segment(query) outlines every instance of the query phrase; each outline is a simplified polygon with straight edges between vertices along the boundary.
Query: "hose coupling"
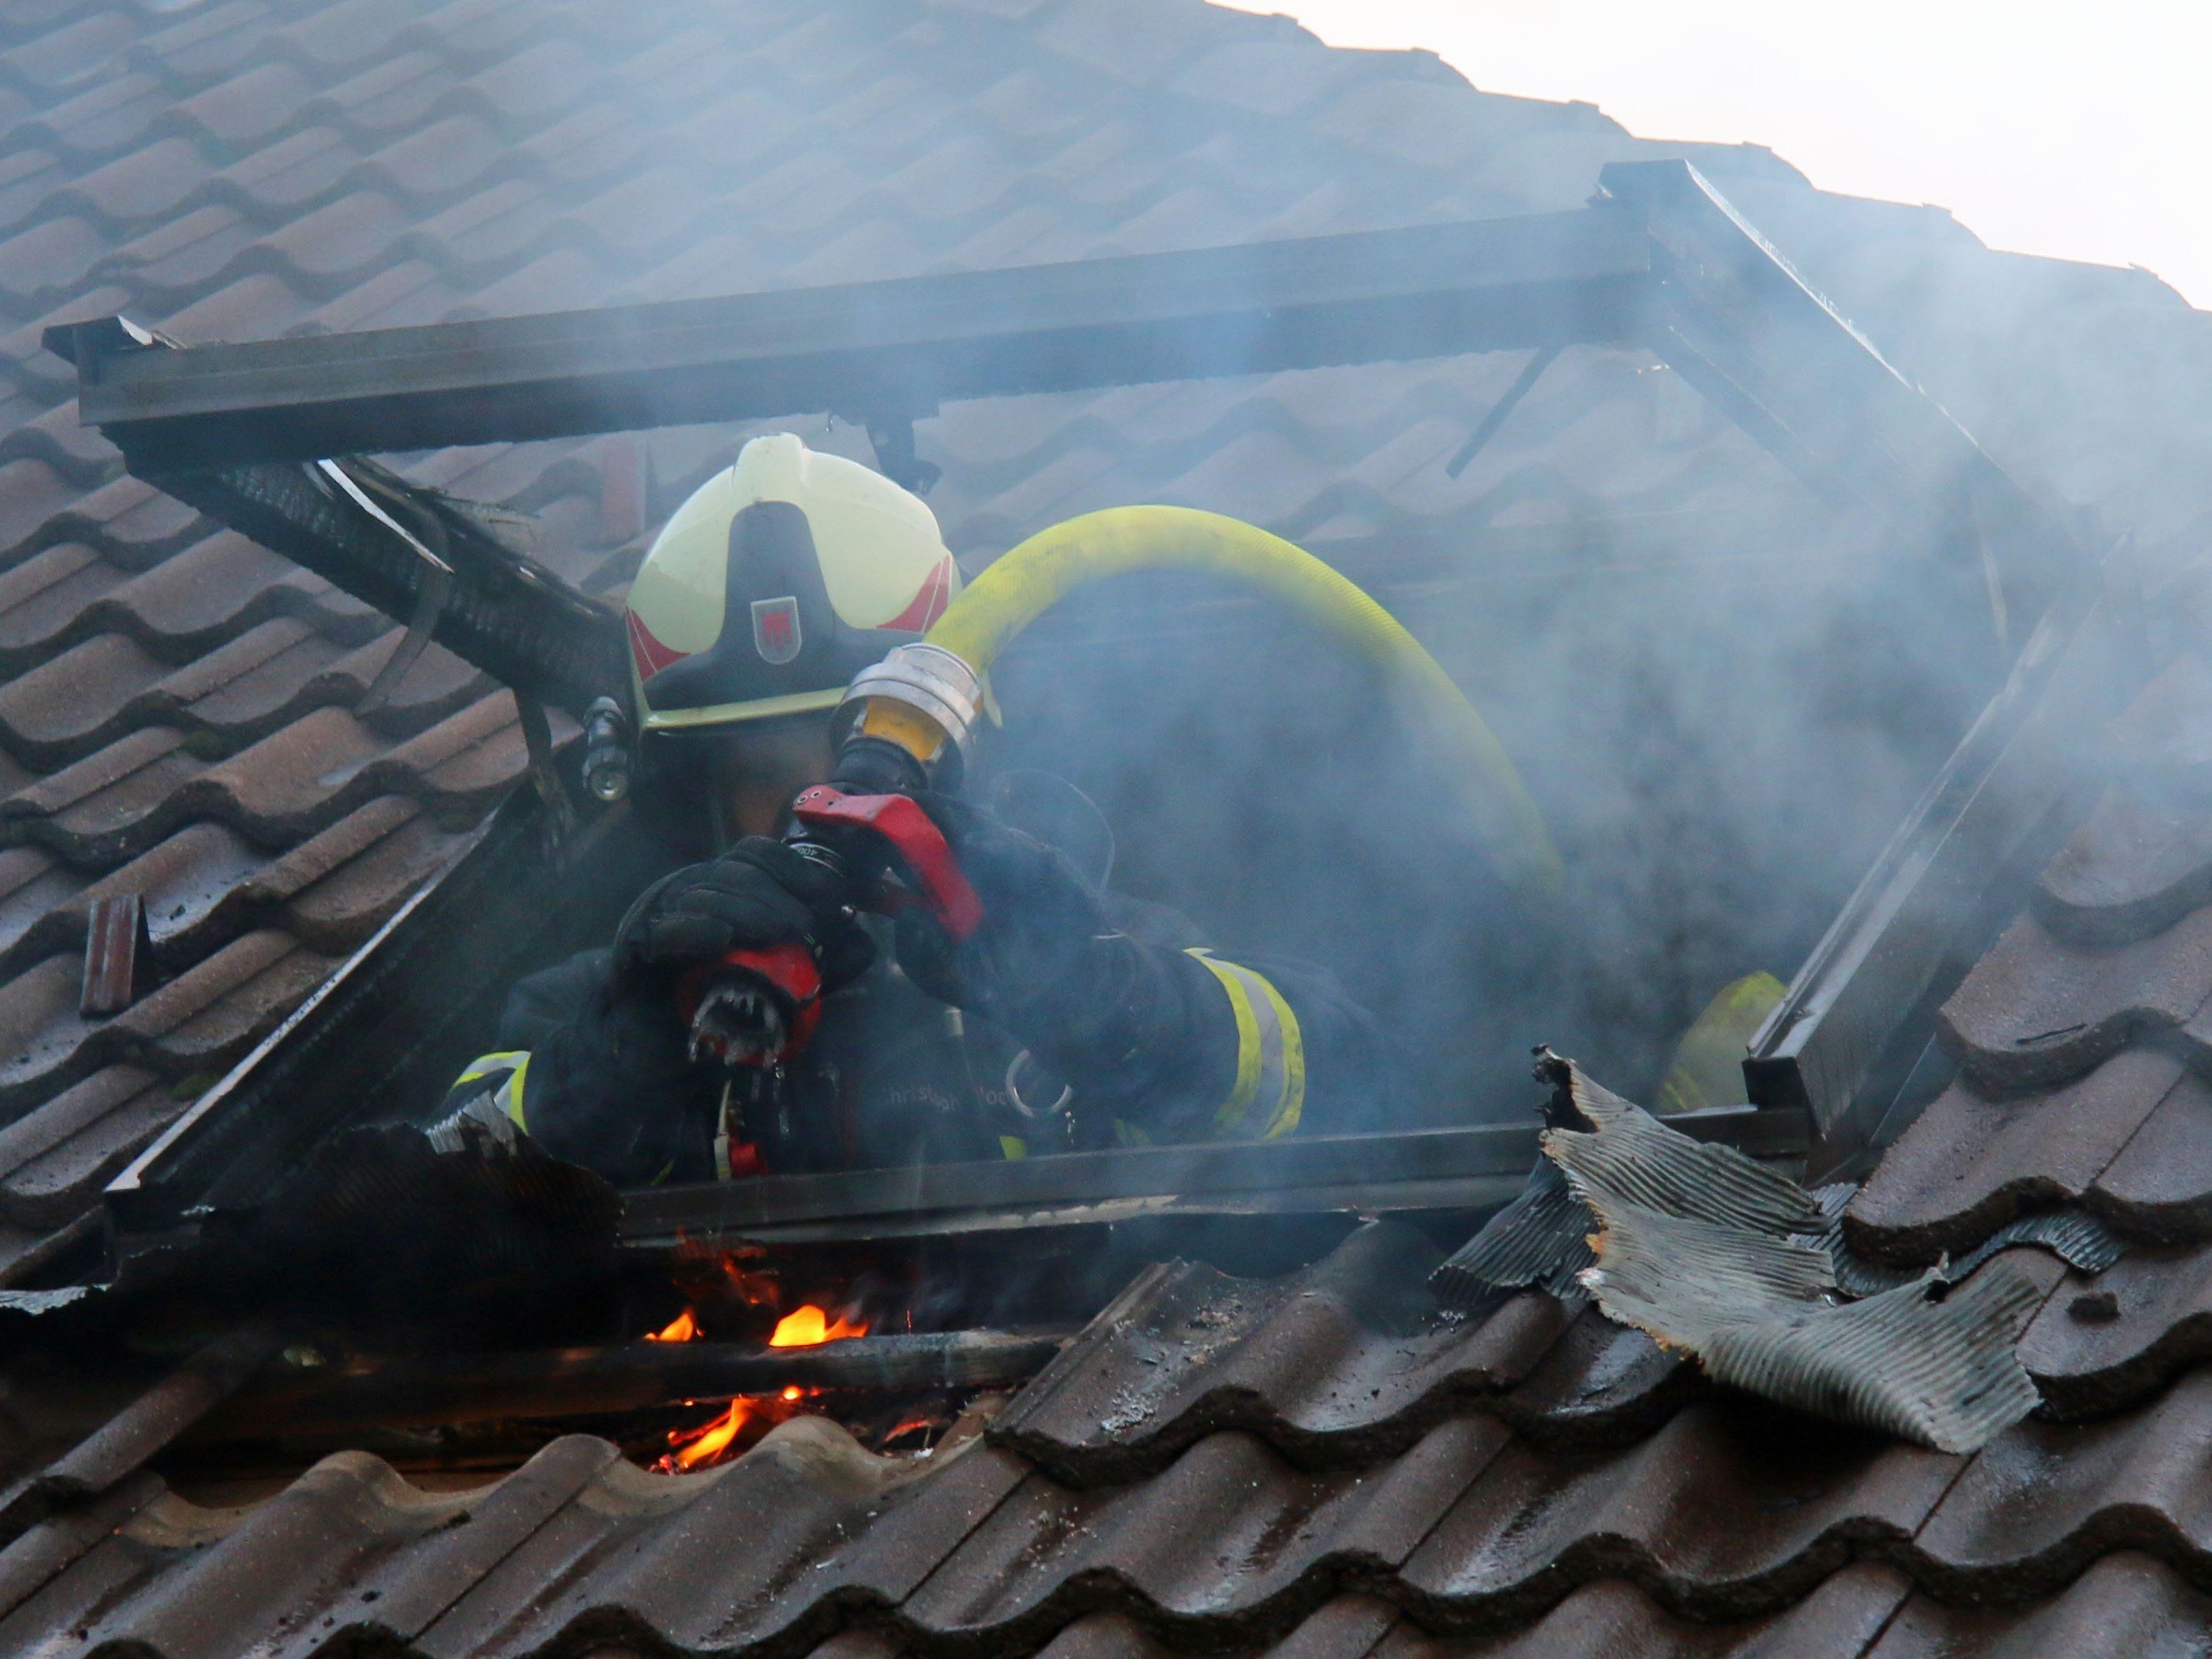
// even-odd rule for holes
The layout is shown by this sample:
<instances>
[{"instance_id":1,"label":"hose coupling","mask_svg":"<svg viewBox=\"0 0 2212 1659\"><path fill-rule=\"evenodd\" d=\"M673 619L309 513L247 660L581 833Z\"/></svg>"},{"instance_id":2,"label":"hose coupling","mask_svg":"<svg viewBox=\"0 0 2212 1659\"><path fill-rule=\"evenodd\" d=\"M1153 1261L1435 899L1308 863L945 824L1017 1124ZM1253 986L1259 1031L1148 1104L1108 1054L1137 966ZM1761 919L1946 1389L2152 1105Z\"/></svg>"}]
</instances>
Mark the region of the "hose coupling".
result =
<instances>
[{"instance_id":1,"label":"hose coupling","mask_svg":"<svg viewBox=\"0 0 2212 1659\"><path fill-rule=\"evenodd\" d=\"M963 659L950 650L921 641L897 645L883 660L861 671L850 683L835 719L841 739L859 737L889 742L908 753L932 776L960 769L982 718L983 692L981 677Z\"/></svg>"}]
</instances>

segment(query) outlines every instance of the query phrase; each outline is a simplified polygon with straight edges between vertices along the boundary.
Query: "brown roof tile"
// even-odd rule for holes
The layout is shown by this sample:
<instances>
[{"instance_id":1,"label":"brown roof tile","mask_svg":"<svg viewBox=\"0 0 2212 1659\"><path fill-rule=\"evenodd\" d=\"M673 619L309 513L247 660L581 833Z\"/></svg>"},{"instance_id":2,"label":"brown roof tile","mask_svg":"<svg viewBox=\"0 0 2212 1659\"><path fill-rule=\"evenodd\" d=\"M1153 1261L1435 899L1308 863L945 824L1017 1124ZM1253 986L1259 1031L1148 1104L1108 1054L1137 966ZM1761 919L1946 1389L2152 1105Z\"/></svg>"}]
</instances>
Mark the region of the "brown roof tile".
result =
<instances>
[{"instance_id":1,"label":"brown roof tile","mask_svg":"<svg viewBox=\"0 0 2212 1659\"><path fill-rule=\"evenodd\" d=\"M131 1093L0 1177L0 1216L36 1231L57 1228L84 1212L102 1188L141 1149L186 1109L196 1090L185 1085L155 1082ZM96 1078L131 1068L110 1067Z\"/></svg>"},{"instance_id":2,"label":"brown roof tile","mask_svg":"<svg viewBox=\"0 0 2212 1659\"><path fill-rule=\"evenodd\" d=\"M1990 1611L1947 1606L1925 1595L1916 1595L1904 1606L1868 1659L2032 1659L2035 1656L2069 1653L2155 1653L2162 1647L2200 1645L2212 1632L2212 1603L2158 1560L2132 1550L2106 1556L2051 1601L2027 1609Z\"/></svg>"},{"instance_id":3,"label":"brown roof tile","mask_svg":"<svg viewBox=\"0 0 2212 1659\"><path fill-rule=\"evenodd\" d=\"M1376 1659L1546 1659L1559 1654L1648 1655L1670 1659L1797 1659L1797 1656L1857 1654L1879 1635L1911 1589L1910 1581L1893 1569L1860 1563L1830 1576L1802 1601L1777 1614L1746 1621L1692 1622L1672 1616L1651 1596L1624 1579L1606 1579L1579 1588L1528 1628L1502 1636L1433 1636L1401 1620L1371 1650ZM1355 1650L1331 1645L1319 1651L1346 1656ZM1304 1626L1291 1642L1298 1644Z\"/></svg>"},{"instance_id":4,"label":"brown roof tile","mask_svg":"<svg viewBox=\"0 0 2212 1659\"><path fill-rule=\"evenodd\" d=\"M2108 1167L2098 1182L2098 1206L2143 1237L2156 1240L2197 1239L2212 1232L2212 1091L2193 1076L2178 1085L2160 1100L2137 1134Z\"/></svg>"},{"instance_id":5,"label":"brown roof tile","mask_svg":"<svg viewBox=\"0 0 2212 1659\"><path fill-rule=\"evenodd\" d=\"M1941 1016L1946 1043L1968 1076L1997 1091L2025 1091L2076 1077L2132 1042L2159 1039L2185 1043L2185 1029L2212 989L2212 909L2191 913L2151 938L2111 948L2085 947L2056 939L2033 915L2023 915L1947 1002Z\"/></svg>"},{"instance_id":6,"label":"brown roof tile","mask_svg":"<svg viewBox=\"0 0 2212 1659\"><path fill-rule=\"evenodd\" d=\"M2146 938L2164 930L2212 899L2212 813L2172 799L2156 788L2125 782L2106 792L2087 822L2044 872L2038 894L2039 914L2051 933L2080 944L2110 946Z\"/></svg>"},{"instance_id":7,"label":"brown roof tile","mask_svg":"<svg viewBox=\"0 0 2212 1659\"><path fill-rule=\"evenodd\" d=\"M1441 1255L1416 1235L1396 1228L1367 1231L1313 1271L1271 1285L1251 1286L1204 1267L1179 1267L1138 1285L994 1425L994 1436L1072 1481L1091 1484L1157 1467L1195 1440L1227 1428L1251 1428L1302 1460L1338 1462L1389 1443L1406 1444L1424 1427L1471 1400L1493 1401L1523 1379L1553 1346L1565 1323L1558 1303L1540 1296L1517 1297L1489 1318L1463 1326L1427 1328L1423 1282ZM1376 1301L1379 1285L1396 1287L1395 1302Z\"/></svg>"},{"instance_id":8,"label":"brown roof tile","mask_svg":"<svg viewBox=\"0 0 2212 1659\"><path fill-rule=\"evenodd\" d=\"M2026 1097L1990 1099L1965 1082L1955 1083L1926 1109L1850 1203L1846 1223L1854 1243L1878 1258L1906 1264L1930 1261L1942 1251L1966 1249L2014 1216L2033 1209L2090 1197L2106 1171L2169 1094L2205 1097L2205 1085L2186 1074L2182 1061L2154 1049L2128 1048L2104 1061L2086 1076ZM2212 1185L2212 1167L2199 1178Z\"/></svg>"},{"instance_id":9,"label":"brown roof tile","mask_svg":"<svg viewBox=\"0 0 2212 1659\"><path fill-rule=\"evenodd\" d=\"M0 1559L0 1587L22 1582L11 1563L39 1559L44 1586L5 1613L0 1641L90 1625L93 1638L164 1656L227 1651L245 1630L281 1631L302 1652L325 1640L398 1639L428 1654L525 1654L595 1640L688 1652L796 1651L858 1624L914 1642L983 1650L1139 1653L1281 1646L1284 1653L1583 1651L1696 1654L1862 1653L1910 1597L1911 1632L1960 1631L1961 1653L2023 1632L2079 1628L2087 1606L2172 1594L2123 1553L2147 1549L2191 1577L2205 1557L2196 1476L2212 1372L2198 1372L2126 1416L2077 1428L2022 1424L1968 1459L1854 1433L1718 1390L1609 1448L1540 1445L1486 1411L1448 1416L1389 1444L1343 1437L1317 1467L1298 1447L1292 1401L1189 1441L1168 1461L1109 1485L1064 1486L1010 1443L974 1447L941 1461L872 1459L823 1419L800 1419L722 1471L688 1478L647 1475L581 1437L556 1441L515 1475L473 1492L434 1496L410 1489L372 1458L341 1453L267 1503L224 1513L161 1496L112 1531L36 1529ZM1311 1274L1263 1283L1183 1279L1182 1322L1153 1334L1124 1307L1036 1389L1049 1399L1120 1346L1208 1349L1214 1331L1237 1333L1223 1352L1292 1346L1316 1282L1370 1309L1407 1298L1386 1228L1372 1230ZM1364 1328L1339 1340L1377 1364L1403 1340ZM1303 1389L1245 1364L1247 1389ZM1348 1425L1363 1403L1347 1396L1334 1407Z\"/></svg>"}]
</instances>

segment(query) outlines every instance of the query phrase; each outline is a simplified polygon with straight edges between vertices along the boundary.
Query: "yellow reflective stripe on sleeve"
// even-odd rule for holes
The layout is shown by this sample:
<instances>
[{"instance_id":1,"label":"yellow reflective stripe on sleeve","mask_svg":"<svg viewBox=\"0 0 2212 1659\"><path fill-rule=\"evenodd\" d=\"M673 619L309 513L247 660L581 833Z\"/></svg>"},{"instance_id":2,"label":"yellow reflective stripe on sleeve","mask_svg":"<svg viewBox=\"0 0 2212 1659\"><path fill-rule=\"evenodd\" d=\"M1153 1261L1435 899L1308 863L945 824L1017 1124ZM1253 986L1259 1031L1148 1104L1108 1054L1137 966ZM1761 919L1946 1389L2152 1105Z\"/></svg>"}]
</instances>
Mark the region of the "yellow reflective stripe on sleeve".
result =
<instances>
[{"instance_id":1,"label":"yellow reflective stripe on sleeve","mask_svg":"<svg viewBox=\"0 0 2212 1659\"><path fill-rule=\"evenodd\" d=\"M1021 1160L1027 1157L1027 1146L1024 1138L1012 1135L1000 1135L998 1139L1003 1158L1009 1160Z\"/></svg>"},{"instance_id":2,"label":"yellow reflective stripe on sleeve","mask_svg":"<svg viewBox=\"0 0 2212 1659\"><path fill-rule=\"evenodd\" d=\"M528 1128L525 1117L525 1091L531 1055L529 1051L519 1051L520 1060L501 1086L497 1097L511 1121L526 1134Z\"/></svg>"},{"instance_id":3,"label":"yellow reflective stripe on sleeve","mask_svg":"<svg viewBox=\"0 0 2212 1659\"><path fill-rule=\"evenodd\" d=\"M454 1081L453 1089L506 1073L492 1093L493 1103L519 1127L528 1133L524 1113L524 1089L532 1051L518 1050L486 1054L471 1061Z\"/></svg>"},{"instance_id":4,"label":"yellow reflective stripe on sleeve","mask_svg":"<svg viewBox=\"0 0 2212 1659\"><path fill-rule=\"evenodd\" d=\"M495 1071L514 1068L527 1062L529 1050L490 1052L472 1060L455 1079L454 1086L483 1078Z\"/></svg>"},{"instance_id":5,"label":"yellow reflective stripe on sleeve","mask_svg":"<svg viewBox=\"0 0 2212 1659\"><path fill-rule=\"evenodd\" d=\"M1258 1015L1237 969L1216 960L1201 949L1192 949L1188 952L1209 969L1223 986L1232 1011L1237 1037L1237 1068L1231 1091L1216 1111L1212 1125L1218 1133L1232 1133L1240 1128L1260 1088L1262 1060Z\"/></svg>"},{"instance_id":6,"label":"yellow reflective stripe on sleeve","mask_svg":"<svg viewBox=\"0 0 2212 1659\"><path fill-rule=\"evenodd\" d=\"M1191 953L1216 975L1229 996L1238 1036L1237 1070L1231 1092L1214 1115L1215 1132L1227 1136L1244 1132L1251 1109L1257 1103L1267 1115L1257 1138L1272 1139L1294 1132L1301 1120L1305 1087L1305 1069L1301 1029L1292 1010L1268 979L1239 964L1218 960L1200 950Z\"/></svg>"},{"instance_id":7,"label":"yellow reflective stripe on sleeve","mask_svg":"<svg viewBox=\"0 0 2212 1659\"><path fill-rule=\"evenodd\" d=\"M1301 1122L1306 1079L1302 1031L1295 1014L1271 981L1256 974L1252 976L1258 981L1273 1007L1281 1036L1282 1088L1277 1103L1261 1139L1272 1139L1294 1133Z\"/></svg>"}]
</instances>

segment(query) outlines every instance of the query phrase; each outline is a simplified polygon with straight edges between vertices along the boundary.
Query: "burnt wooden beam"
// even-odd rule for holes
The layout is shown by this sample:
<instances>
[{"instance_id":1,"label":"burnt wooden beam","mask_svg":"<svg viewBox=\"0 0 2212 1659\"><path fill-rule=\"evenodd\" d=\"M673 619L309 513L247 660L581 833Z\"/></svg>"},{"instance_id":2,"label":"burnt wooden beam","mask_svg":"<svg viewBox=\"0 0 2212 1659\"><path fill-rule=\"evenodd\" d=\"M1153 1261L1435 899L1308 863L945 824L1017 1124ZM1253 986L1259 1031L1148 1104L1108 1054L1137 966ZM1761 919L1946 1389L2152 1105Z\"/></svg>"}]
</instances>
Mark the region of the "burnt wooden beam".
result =
<instances>
[{"instance_id":1,"label":"burnt wooden beam","mask_svg":"<svg viewBox=\"0 0 2212 1659\"><path fill-rule=\"evenodd\" d=\"M367 1431L542 1418L609 1415L691 1401L714 1402L798 1387L809 1389L915 1392L1014 1385L1042 1370L1074 1332L972 1331L859 1337L805 1347L643 1341L611 1347L412 1357L315 1368L270 1377L234 1398L195 1432L197 1443L337 1435Z\"/></svg>"},{"instance_id":2,"label":"burnt wooden beam","mask_svg":"<svg viewBox=\"0 0 2212 1659\"><path fill-rule=\"evenodd\" d=\"M343 463L348 483L372 483L377 517L333 479L331 467L280 462L148 471L141 476L185 504L300 564L410 627L409 650L433 640L532 702L556 706L580 716L595 697L626 692L630 667L621 615L501 540L457 507L373 463L350 459Z\"/></svg>"}]
</instances>

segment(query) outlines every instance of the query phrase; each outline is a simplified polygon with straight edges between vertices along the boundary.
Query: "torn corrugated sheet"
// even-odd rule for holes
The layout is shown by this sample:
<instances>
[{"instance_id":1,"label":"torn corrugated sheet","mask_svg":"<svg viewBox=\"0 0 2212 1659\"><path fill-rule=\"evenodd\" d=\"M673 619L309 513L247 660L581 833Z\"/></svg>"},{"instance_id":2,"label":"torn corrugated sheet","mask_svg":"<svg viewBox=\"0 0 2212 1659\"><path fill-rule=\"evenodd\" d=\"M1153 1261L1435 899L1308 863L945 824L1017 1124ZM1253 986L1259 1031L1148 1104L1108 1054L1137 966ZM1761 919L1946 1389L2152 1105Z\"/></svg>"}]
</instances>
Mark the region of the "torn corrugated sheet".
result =
<instances>
[{"instance_id":1,"label":"torn corrugated sheet","mask_svg":"<svg viewBox=\"0 0 2212 1659\"><path fill-rule=\"evenodd\" d=\"M1650 1211L1595 1187L1583 1191L1601 1221L1596 1265L1583 1276L1602 1313L1698 1357L1713 1377L1793 1406L1954 1452L1972 1451L2033 1410L2039 1396L2012 1350L2039 1298L2037 1288L2002 1261L1955 1291L1935 1275L1857 1302L1838 1303L1827 1253L1817 1245Z\"/></svg>"},{"instance_id":2,"label":"torn corrugated sheet","mask_svg":"<svg viewBox=\"0 0 2212 1659\"><path fill-rule=\"evenodd\" d=\"M2036 1294L2021 1274L1997 1261L1954 1293L1951 1288L2009 1243L2039 1243L2083 1270L2097 1272L2118 1257L2118 1241L2084 1212L2023 1218L1963 1259L1913 1275L1871 1267L1844 1249L1838 1227L1848 1191L1812 1193L1730 1148L1695 1143L1589 1079L1571 1061L1539 1048L1535 1076L1552 1085L1541 1159L1522 1194L1431 1278L1446 1304L1472 1309L1512 1289L1576 1280L1606 1316L1696 1356L1715 1378L1808 1410L1953 1451L1972 1450L2034 1408L2039 1395L2013 1352Z\"/></svg>"},{"instance_id":3,"label":"torn corrugated sheet","mask_svg":"<svg viewBox=\"0 0 2212 1659\"><path fill-rule=\"evenodd\" d=\"M1471 1241L1437 1267L1428 1283L1444 1305L1469 1314L1484 1310L1518 1290L1540 1288L1565 1301L1578 1304L1585 1296L1578 1275L1596 1261L1587 1242L1595 1225L1586 1206L1575 1195L1560 1168L1547 1158L1537 1159L1521 1193L1493 1215Z\"/></svg>"},{"instance_id":4,"label":"torn corrugated sheet","mask_svg":"<svg viewBox=\"0 0 2212 1659\"><path fill-rule=\"evenodd\" d=\"M1842 1213L1859 1189L1856 1183L1843 1182L1816 1188L1812 1195L1830 1218L1820 1241L1830 1254L1838 1288L1849 1297L1864 1297L1917 1280L1926 1271L1949 1283L1960 1283L2002 1250L2022 1244L2040 1246L2084 1273L2099 1274L2114 1264L2124 1252L2124 1241L2106 1222L2080 1206L2069 1206L2018 1217L1997 1228L1973 1247L1954 1257L1947 1254L1929 1269L1897 1267L1869 1261L1849 1247Z\"/></svg>"},{"instance_id":5,"label":"torn corrugated sheet","mask_svg":"<svg viewBox=\"0 0 2212 1659\"><path fill-rule=\"evenodd\" d=\"M1662 1212L1693 1216L1781 1235L1819 1232L1828 1218L1812 1194L1729 1147L1693 1141L1590 1079L1571 1063L1540 1047L1535 1075L1553 1090L1543 1109L1547 1157L1536 1161L1523 1190L1431 1276L1430 1286L1446 1306L1473 1312L1516 1290L1538 1287L1568 1299L1584 1295L1579 1275L1596 1261L1587 1242L1598 1224L1570 1185L1568 1172L1580 1164L1597 1178Z\"/></svg>"},{"instance_id":6,"label":"torn corrugated sheet","mask_svg":"<svg viewBox=\"0 0 2212 1659\"><path fill-rule=\"evenodd\" d=\"M1667 1127L1644 1109L1597 1085L1573 1063L1544 1048L1536 1050L1535 1078L1553 1088L1545 1115L1544 1151L1577 1185L1595 1184L1624 1199L1668 1214L1696 1218L1727 1226L1778 1236L1818 1233L1826 1219L1810 1194L1796 1183L1727 1146L1701 1143Z\"/></svg>"}]
</instances>

